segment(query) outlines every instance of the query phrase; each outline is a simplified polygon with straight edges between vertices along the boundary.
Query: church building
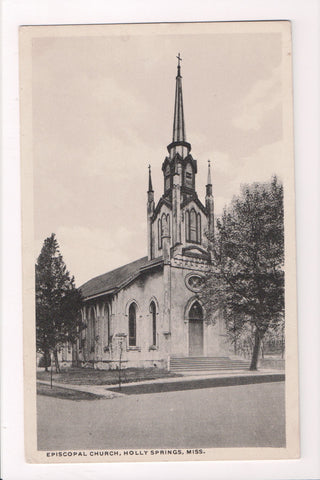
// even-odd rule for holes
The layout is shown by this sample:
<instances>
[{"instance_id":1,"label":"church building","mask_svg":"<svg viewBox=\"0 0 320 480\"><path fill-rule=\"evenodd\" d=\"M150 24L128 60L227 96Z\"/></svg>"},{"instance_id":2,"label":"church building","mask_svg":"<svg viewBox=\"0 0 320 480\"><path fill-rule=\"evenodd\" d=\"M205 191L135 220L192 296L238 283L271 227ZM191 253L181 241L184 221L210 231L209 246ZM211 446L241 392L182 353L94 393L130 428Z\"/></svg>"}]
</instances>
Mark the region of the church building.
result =
<instances>
[{"instance_id":1,"label":"church building","mask_svg":"<svg viewBox=\"0 0 320 480\"><path fill-rule=\"evenodd\" d=\"M163 184L163 195L155 204L150 165L147 198L147 256L90 280L80 287L84 298L83 321L86 326L81 333L75 354L77 363L81 365L90 365L100 369L117 369L121 358L122 367L151 367L168 368L172 359L179 357L216 357L228 355L229 349L223 320L218 317L213 325L205 321L205 312L199 296L202 281L211 264L207 233L214 235L214 202L209 161L205 200L205 205L199 200L196 189L197 162L191 154L191 144L186 140L180 57L178 55L172 141L167 147L168 152L162 164Z\"/></svg>"}]
</instances>

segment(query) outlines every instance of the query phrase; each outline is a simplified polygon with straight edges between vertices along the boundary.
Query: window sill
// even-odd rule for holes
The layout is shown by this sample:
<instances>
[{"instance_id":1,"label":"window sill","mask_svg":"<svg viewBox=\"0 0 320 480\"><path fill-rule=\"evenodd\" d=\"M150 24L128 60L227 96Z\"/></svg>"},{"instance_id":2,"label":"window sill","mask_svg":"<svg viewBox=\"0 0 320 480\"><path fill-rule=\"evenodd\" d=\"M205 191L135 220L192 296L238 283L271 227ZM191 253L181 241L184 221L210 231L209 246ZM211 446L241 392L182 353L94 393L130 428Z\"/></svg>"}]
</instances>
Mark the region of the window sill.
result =
<instances>
[{"instance_id":1,"label":"window sill","mask_svg":"<svg viewBox=\"0 0 320 480\"><path fill-rule=\"evenodd\" d=\"M127 351L139 351L140 353L141 349L141 348L137 346L129 346L128 348L127 346Z\"/></svg>"}]
</instances>

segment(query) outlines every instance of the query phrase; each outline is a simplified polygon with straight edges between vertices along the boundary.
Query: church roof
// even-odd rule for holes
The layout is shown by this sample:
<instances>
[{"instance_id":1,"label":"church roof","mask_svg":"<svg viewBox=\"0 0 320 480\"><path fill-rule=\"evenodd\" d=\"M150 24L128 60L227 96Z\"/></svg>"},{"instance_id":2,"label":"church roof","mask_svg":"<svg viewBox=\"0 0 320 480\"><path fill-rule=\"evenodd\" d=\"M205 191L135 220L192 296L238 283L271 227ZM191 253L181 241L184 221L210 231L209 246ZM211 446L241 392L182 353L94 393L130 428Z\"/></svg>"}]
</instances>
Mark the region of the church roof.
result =
<instances>
[{"instance_id":1,"label":"church roof","mask_svg":"<svg viewBox=\"0 0 320 480\"><path fill-rule=\"evenodd\" d=\"M137 277L143 271L158 264L162 264L162 257L151 260L146 256L106 273L93 278L81 286L80 289L84 298L87 299L90 297L96 296L104 294L112 293Z\"/></svg>"}]
</instances>

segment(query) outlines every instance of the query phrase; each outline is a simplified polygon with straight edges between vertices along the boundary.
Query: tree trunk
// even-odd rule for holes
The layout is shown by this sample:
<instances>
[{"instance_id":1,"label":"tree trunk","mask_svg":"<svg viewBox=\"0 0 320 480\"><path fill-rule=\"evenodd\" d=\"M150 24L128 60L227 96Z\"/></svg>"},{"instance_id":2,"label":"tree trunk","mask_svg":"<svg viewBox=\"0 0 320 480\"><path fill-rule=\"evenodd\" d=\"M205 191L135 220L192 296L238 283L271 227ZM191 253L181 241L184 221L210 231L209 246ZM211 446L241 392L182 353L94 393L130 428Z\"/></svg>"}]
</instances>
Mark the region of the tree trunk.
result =
<instances>
[{"instance_id":1,"label":"tree trunk","mask_svg":"<svg viewBox=\"0 0 320 480\"><path fill-rule=\"evenodd\" d=\"M45 348L43 353L44 361L45 371L48 372L48 367L50 366L51 362L49 349Z\"/></svg>"},{"instance_id":2,"label":"tree trunk","mask_svg":"<svg viewBox=\"0 0 320 480\"><path fill-rule=\"evenodd\" d=\"M58 352L56 347L54 350L54 356L56 371L56 373L61 373L58 357Z\"/></svg>"},{"instance_id":3,"label":"tree trunk","mask_svg":"<svg viewBox=\"0 0 320 480\"><path fill-rule=\"evenodd\" d=\"M252 371L256 371L257 369L258 359L261 342L261 336L258 328L256 328L255 333L255 341L253 350L252 355L250 369Z\"/></svg>"}]
</instances>

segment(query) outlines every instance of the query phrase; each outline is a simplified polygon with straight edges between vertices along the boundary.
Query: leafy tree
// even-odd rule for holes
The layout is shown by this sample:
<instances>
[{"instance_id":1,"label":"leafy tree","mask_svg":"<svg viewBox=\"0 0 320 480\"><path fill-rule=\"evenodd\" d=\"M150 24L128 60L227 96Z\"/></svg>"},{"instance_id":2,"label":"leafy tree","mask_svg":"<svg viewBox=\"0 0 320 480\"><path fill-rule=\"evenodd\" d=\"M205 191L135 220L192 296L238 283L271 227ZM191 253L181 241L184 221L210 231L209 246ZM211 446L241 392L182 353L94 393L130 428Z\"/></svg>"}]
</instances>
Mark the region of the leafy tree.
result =
<instances>
[{"instance_id":1,"label":"leafy tree","mask_svg":"<svg viewBox=\"0 0 320 480\"><path fill-rule=\"evenodd\" d=\"M58 359L58 349L67 342L74 343L81 328L82 328L80 310L82 302L82 297L80 292L75 286L74 277L70 276L59 250L59 246L54 233L51 236L45 239L43 246L35 267L36 285L36 334L37 350L43 353L45 360L46 371L49 363L50 354L53 352L57 371L58 373L60 370Z\"/></svg>"},{"instance_id":2,"label":"leafy tree","mask_svg":"<svg viewBox=\"0 0 320 480\"><path fill-rule=\"evenodd\" d=\"M283 209L283 187L274 176L272 181L267 183L256 183L250 186L243 186L240 197L235 197L218 221L216 235L212 242L213 258L213 269L208 273L203 286L202 297L208 316L208 321L217 310L222 311L226 322L228 332L235 343L245 330L253 333L253 345L250 369L256 370L261 342L267 332L277 328L284 319L284 232Z\"/></svg>"}]
</instances>

